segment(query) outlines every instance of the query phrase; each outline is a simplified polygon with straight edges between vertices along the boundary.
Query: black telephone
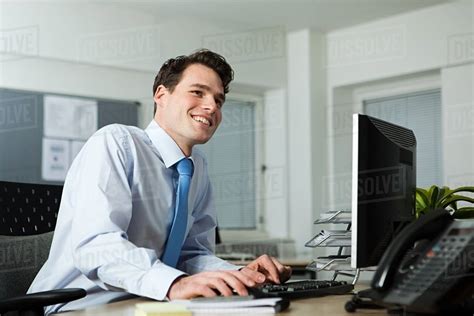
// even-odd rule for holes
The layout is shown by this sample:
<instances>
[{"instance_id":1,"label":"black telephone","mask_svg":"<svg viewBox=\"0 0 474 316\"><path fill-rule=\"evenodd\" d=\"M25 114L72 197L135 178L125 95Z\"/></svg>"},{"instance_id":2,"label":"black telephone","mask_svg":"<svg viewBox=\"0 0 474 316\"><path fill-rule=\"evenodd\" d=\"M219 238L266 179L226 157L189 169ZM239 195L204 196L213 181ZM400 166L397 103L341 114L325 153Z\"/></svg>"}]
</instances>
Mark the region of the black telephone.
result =
<instances>
[{"instance_id":1,"label":"black telephone","mask_svg":"<svg viewBox=\"0 0 474 316\"><path fill-rule=\"evenodd\" d=\"M372 296L384 304L403 307L404 312L436 314L442 314L454 312L458 314L467 310L467 314L472 315L474 288L474 220L454 220L446 210L442 209L432 211L406 227L390 245L384 254L372 281ZM413 247L416 242L417 246Z\"/></svg>"}]
</instances>

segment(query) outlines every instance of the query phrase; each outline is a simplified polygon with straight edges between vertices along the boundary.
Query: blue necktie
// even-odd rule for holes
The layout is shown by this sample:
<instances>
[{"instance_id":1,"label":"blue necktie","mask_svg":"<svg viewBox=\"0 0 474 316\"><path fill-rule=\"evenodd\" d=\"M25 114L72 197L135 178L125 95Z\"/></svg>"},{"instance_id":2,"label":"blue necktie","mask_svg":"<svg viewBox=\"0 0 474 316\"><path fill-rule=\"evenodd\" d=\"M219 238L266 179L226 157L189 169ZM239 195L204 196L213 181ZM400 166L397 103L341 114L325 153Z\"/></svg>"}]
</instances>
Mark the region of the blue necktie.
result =
<instances>
[{"instance_id":1,"label":"blue necktie","mask_svg":"<svg viewBox=\"0 0 474 316\"><path fill-rule=\"evenodd\" d=\"M193 165L192 161L186 158L184 158L175 165L179 175L176 197L176 203L173 222L168 238L165 249L162 256L162 262L172 267L176 267L183 243L184 242L187 225L188 211L188 196L191 179L193 172Z\"/></svg>"}]
</instances>

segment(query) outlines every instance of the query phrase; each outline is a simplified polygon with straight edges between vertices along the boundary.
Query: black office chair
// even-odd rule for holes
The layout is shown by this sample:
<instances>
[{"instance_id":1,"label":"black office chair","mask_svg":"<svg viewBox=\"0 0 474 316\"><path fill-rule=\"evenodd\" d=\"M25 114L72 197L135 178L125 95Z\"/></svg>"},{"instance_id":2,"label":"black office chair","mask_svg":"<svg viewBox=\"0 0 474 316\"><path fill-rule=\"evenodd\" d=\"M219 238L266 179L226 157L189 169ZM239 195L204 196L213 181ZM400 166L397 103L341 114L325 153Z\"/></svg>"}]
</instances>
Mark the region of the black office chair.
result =
<instances>
[{"instance_id":1,"label":"black office chair","mask_svg":"<svg viewBox=\"0 0 474 316\"><path fill-rule=\"evenodd\" d=\"M25 294L36 275L48 257L54 230L62 192L62 186L18 183L0 181L0 315L6 315L33 316L44 315L44 306L52 305L71 301L86 296L86 291L82 289L61 289L29 294Z\"/></svg>"}]
</instances>

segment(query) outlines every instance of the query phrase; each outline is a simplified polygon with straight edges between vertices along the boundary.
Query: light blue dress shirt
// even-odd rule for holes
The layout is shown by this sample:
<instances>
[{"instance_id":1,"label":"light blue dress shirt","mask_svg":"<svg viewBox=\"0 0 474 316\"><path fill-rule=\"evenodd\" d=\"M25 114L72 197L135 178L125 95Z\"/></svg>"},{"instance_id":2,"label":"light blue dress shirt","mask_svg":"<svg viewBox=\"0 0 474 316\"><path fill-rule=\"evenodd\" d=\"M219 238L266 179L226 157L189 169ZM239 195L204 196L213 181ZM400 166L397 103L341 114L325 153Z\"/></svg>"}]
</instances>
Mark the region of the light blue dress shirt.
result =
<instances>
[{"instance_id":1,"label":"light blue dress shirt","mask_svg":"<svg viewBox=\"0 0 474 316\"><path fill-rule=\"evenodd\" d=\"M164 300L171 284L178 276L213 270L234 270L239 268L214 256L216 216L205 157L197 150L193 150L191 158L195 166L189 194L189 208L187 234L176 269L166 265L160 261L174 213L177 172L171 167L185 156L173 139L153 120L145 131L136 127L115 124L102 128L89 139L74 161L66 178L57 222L49 257L30 287L28 293L63 288L84 288L88 293L85 298L65 304L50 306L45 309L46 313L85 308L92 305L102 304L136 295L143 296L158 300Z\"/></svg>"}]
</instances>

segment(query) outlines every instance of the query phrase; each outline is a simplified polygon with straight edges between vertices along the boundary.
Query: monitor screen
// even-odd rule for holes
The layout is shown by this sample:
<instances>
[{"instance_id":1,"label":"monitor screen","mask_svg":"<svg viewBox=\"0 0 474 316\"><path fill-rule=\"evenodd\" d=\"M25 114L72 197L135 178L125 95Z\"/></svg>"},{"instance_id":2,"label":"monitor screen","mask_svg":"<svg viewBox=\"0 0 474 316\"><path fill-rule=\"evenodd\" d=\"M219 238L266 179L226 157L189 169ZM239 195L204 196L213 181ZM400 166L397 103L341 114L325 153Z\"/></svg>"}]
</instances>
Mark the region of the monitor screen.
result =
<instances>
[{"instance_id":1,"label":"monitor screen","mask_svg":"<svg viewBox=\"0 0 474 316\"><path fill-rule=\"evenodd\" d=\"M352 268L363 268L377 265L388 245L400 230L414 219L416 179L416 139L412 130L378 119L363 114L353 114L352 200L352 221L351 262Z\"/></svg>"}]
</instances>

